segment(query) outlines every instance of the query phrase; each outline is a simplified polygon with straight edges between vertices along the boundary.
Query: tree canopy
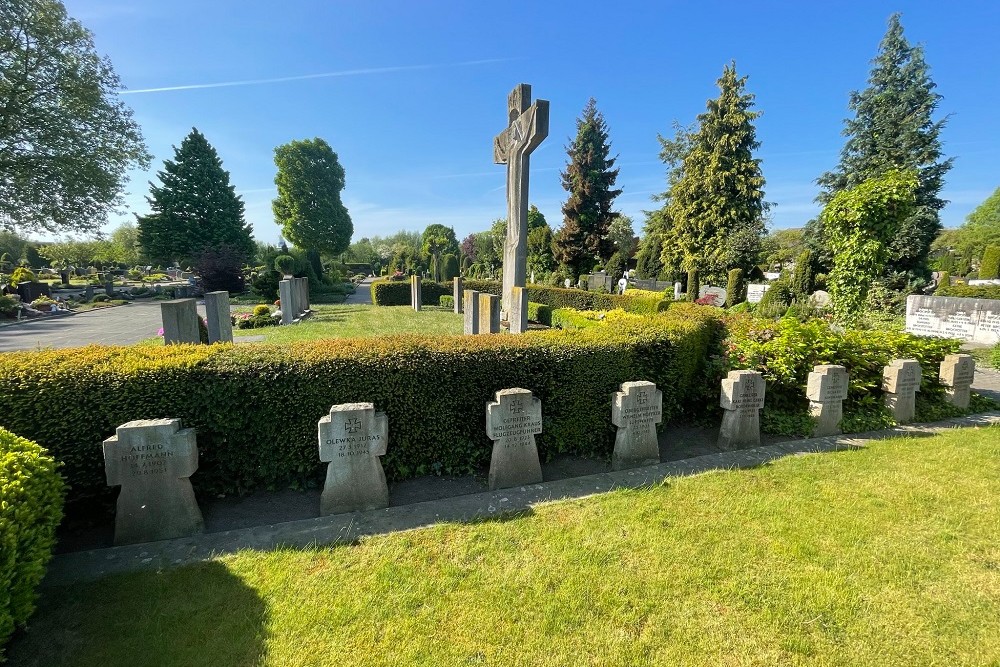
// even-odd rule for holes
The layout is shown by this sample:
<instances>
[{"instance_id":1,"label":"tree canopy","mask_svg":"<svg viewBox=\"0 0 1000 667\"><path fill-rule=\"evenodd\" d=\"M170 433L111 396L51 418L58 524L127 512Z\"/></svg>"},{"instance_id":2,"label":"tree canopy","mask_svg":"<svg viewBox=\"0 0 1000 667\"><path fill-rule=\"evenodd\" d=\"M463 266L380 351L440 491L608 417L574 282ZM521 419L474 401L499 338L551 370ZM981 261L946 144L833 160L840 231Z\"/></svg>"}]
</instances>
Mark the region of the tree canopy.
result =
<instances>
[{"instance_id":1,"label":"tree canopy","mask_svg":"<svg viewBox=\"0 0 1000 667\"><path fill-rule=\"evenodd\" d=\"M62 3L55 0L21 0L0 3L0 228L61 233L87 233L99 230L109 213L119 205L130 167L147 168L150 158L131 110L119 99L120 81L109 60L96 53L91 34L81 23L69 17Z\"/></svg>"},{"instance_id":2,"label":"tree canopy","mask_svg":"<svg viewBox=\"0 0 1000 667\"><path fill-rule=\"evenodd\" d=\"M175 259L190 265L206 250L226 246L246 261L253 256L255 245L251 235L251 226L244 221L244 203L229 180L229 175L215 149L197 129L193 128L191 132L175 150L174 160L164 160L164 167L158 174L161 185L150 184L150 196L146 198L152 210L149 214L137 217L139 242L146 255L155 263L167 264Z\"/></svg>"},{"instance_id":3,"label":"tree canopy","mask_svg":"<svg viewBox=\"0 0 1000 667\"><path fill-rule=\"evenodd\" d=\"M353 231L353 224L347 209L342 203L340 194L345 186L345 172L336 154L325 140L317 138L290 142L275 149L275 162L277 169L275 181L279 195L271 202L276 222L282 227L283 235L297 246L308 250L332 255L341 253L349 247Z\"/></svg>"}]
</instances>

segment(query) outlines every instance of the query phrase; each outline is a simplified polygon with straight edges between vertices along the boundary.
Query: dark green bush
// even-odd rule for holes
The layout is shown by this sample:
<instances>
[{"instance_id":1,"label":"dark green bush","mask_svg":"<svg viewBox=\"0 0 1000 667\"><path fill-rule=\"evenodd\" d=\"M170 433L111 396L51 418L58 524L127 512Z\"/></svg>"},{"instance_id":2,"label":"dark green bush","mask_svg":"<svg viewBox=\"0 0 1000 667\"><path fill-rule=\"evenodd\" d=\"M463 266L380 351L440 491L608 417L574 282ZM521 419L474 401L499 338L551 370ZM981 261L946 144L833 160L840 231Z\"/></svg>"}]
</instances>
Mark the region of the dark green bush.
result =
<instances>
[{"instance_id":1,"label":"dark green bush","mask_svg":"<svg viewBox=\"0 0 1000 667\"><path fill-rule=\"evenodd\" d=\"M290 255L278 255L274 261L274 268L281 276L290 275L293 273L296 261L294 257Z\"/></svg>"},{"instance_id":2,"label":"dark green bush","mask_svg":"<svg viewBox=\"0 0 1000 667\"><path fill-rule=\"evenodd\" d=\"M979 277L984 280L989 279L995 279L1000 277L1000 245L988 245L985 249L980 265L979 272Z\"/></svg>"},{"instance_id":3,"label":"dark green bush","mask_svg":"<svg viewBox=\"0 0 1000 667\"><path fill-rule=\"evenodd\" d=\"M133 419L175 417L197 429L201 463L191 482L201 494L235 494L266 487L320 483L325 471L317 456L316 423L336 403L370 401L389 416L389 448L383 462L389 478L400 479L434 472L462 474L480 470L489 462L491 444L482 425L486 402L501 388L525 387L541 398L546 422L538 443L543 458L563 453L607 458L613 448L614 432L610 422L610 395L622 381L641 379L655 381L664 392L664 422L679 415L703 366L718 327L717 319L699 313L666 314L634 323L579 332L539 331L519 336L407 336L301 342L288 345L223 346L102 347L0 354L0 424L44 444L64 466L74 501L109 499L98 443L113 434L117 426ZM65 406L58 419L52 417L50 405Z\"/></svg>"},{"instance_id":4,"label":"dark green bush","mask_svg":"<svg viewBox=\"0 0 1000 667\"><path fill-rule=\"evenodd\" d=\"M549 305L529 301L528 306L528 320L534 322L548 326L552 326L552 309Z\"/></svg>"},{"instance_id":5,"label":"dark green bush","mask_svg":"<svg viewBox=\"0 0 1000 667\"><path fill-rule=\"evenodd\" d=\"M686 290L688 301L693 302L699 298L700 284L699 274L697 269L692 269L688 271L688 276Z\"/></svg>"},{"instance_id":6,"label":"dark green bush","mask_svg":"<svg viewBox=\"0 0 1000 667\"><path fill-rule=\"evenodd\" d=\"M0 428L0 662L3 658L2 648L14 628L25 624L33 610L37 587L43 577L55 540L55 530L62 517L63 497L63 482L58 473L56 460L37 444Z\"/></svg>"},{"instance_id":7,"label":"dark green bush","mask_svg":"<svg viewBox=\"0 0 1000 667\"><path fill-rule=\"evenodd\" d=\"M746 283L744 279L744 273L742 269L734 268L728 272L727 289L727 306L732 306L744 302L746 297Z\"/></svg>"},{"instance_id":8,"label":"dark green bush","mask_svg":"<svg viewBox=\"0 0 1000 667\"><path fill-rule=\"evenodd\" d=\"M812 253L809 249L805 249L799 255L796 261L790 287L793 294L796 300L803 300L811 295L813 291Z\"/></svg>"},{"instance_id":9,"label":"dark green bush","mask_svg":"<svg viewBox=\"0 0 1000 667\"><path fill-rule=\"evenodd\" d=\"M942 288L950 287L951 283L950 272L946 271L940 271L938 279L938 285L935 293Z\"/></svg>"},{"instance_id":10,"label":"dark green bush","mask_svg":"<svg viewBox=\"0 0 1000 667\"><path fill-rule=\"evenodd\" d=\"M783 316L787 311L794 299L794 295L790 283L783 277L771 284L757 305L757 312L764 317L770 317L775 318Z\"/></svg>"}]
</instances>

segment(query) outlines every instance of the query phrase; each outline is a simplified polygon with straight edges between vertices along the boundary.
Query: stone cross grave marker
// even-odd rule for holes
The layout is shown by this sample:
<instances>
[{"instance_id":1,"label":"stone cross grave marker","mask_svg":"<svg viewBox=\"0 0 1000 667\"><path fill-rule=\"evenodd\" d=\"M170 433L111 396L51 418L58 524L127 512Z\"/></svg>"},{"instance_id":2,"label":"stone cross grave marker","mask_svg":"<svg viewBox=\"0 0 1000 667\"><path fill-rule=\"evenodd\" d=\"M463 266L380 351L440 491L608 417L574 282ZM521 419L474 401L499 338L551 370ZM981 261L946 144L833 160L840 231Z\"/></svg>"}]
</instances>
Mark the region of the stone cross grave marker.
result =
<instances>
[{"instance_id":1,"label":"stone cross grave marker","mask_svg":"<svg viewBox=\"0 0 1000 667\"><path fill-rule=\"evenodd\" d=\"M210 343L225 342L233 342L233 332L230 311L230 301L228 291L217 291L205 293L205 300L208 335Z\"/></svg>"},{"instance_id":2,"label":"stone cross grave marker","mask_svg":"<svg viewBox=\"0 0 1000 667\"><path fill-rule=\"evenodd\" d=\"M846 367L839 365L817 365L808 375L806 395L810 402L810 414L817 421L812 433L814 437L833 435L841 433L840 422L843 416L843 402L847 397L849 377Z\"/></svg>"},{"instance_id":3,"label":"stone cross grave marker","mask_svg":"<svg viewBox=\"0 0 1000 667\"><path fill-rule=\"evenodd\" d=\"M478 334L488 334L499 333L500 329L500 297L492 294L479 293L479 317Z\"/></svg>"},{"instance_id":4,"label":"stone cross grave marker","mask_svg":"<svg viewBox=\"0 0 1000 667\"><path fill-rule=\"evenodd\" d=\"M464 290L464 335L474 335L479 333L479 292L475 290Z\"/></svg>"},{"instance_id":5,"label":"stone cross grave marker","mask_svg":"<svg viewBox=\"0 0 1000 667\"><path fill-rule=\"evenodd\" d=\"M411 277L411 304L414 311L421 311L422 307L422 278L416 274Z\"/></svg>"},{"instance_id":6,"label":"stone cross grave marker","mask_svg":"<svg viewBox=\"0 0 1000 667\"><path fill-rule=\"evenodd\" d=\"M508 224L503 256L502 311L509 314L513 286L526 286L527 224L530 155L547 136L549 128L549 101L539 100L530 105L531 87L527 84L517 84L508 96L507 117L508 127L494 138L494 163L506 165L507 183Z\"/></svg>"},{"instance_id":7,"label":"stone cross grave marker","mask_svg":"<svg viewBox=\"0 0 1000 667\"><path fill-rule=\"evenodd\" d=\"M197 344L201 342L200 334L199 321L195 299L178 299L161 303L161 312L164 340L164 344L189 343Z\"/></svg>"},{"instance_id":8,"label":"stone cross grave marker","mask_svg":"<svg viewBox=\"0 0 1000 667\"><path fill-rule=\"evenodd\" d=\"M388 437L388 421L384 412L376 412L373 403L349 403L332 406L329 414L321 418L318 425L320 460L329 464L321 500L321 516L387 507L389 503L387 483L379 457L385 455Z\"/></svg>"},{"instance_id":9,"label":"stone cross grave marker","mask_svg":"<svg viewBox=\"0 0 1000 667\"><path fill-rule=\"evenodd\" d=\"M512 288L512 296L510 308L508 312L508 321L510 333L524 333L528 328L528 290L524 287L516 286Z\"/></svg>"},{"instance_id":10,"label":"stone cross grave marker","mask_svg":"<svg viewBox=\"0 0 1000 667\"><path fill-rule=\"evenodd\" d=\"M946 400L957 407L967 409L970 401L971 387L975 374L975 358L968 354L952 354L946 356L940 365L939 374L940 381L946 388Z\"/></svg>"},{"instance_id":11,"label":"stone cross grave marker","mask_svg":"<svg viewBox=\"0 0 1000 667\"><path fill-rule=\"evenodd\" d=\"M885 404L890 410L897 423L903 424L913 421L915 414L915 393L919 391L922 378L922 370L918 361L911 359L896 359L883 369L883 387Z\"/></svg>"},{"instance_id":12,"label":"stone cross grave marker","mask_svg":"<svg viewBox=\"0 0 1000 667\"><path fill-rule=\"evenodd\" d=\"M461 315L464 311L463 294L463 284L464 282L462 277L453 277L453 302L454 312Z\"/></svg>"},{"instance_id":13,"label":"stone cross grave marker","mask_svg":"<svg viewBox=\"0 0 1000 667\"><path fill-rule=\"evenodd\" d=\"M725 410L718 443L725 451L747 445L756 446L760 444L759 411L764 407L765 383L760 372L745 370L729 371L727 378L723 379L720 405Z\"/></svg>"},{"instance_id":14,"label":"stone cross grave marker","mask_svg":"<svg viewBox=\"0 0 1000 667\"><path fill-rule=\"evenodd\" d=\"M539 458L534 436L542 432L542 415L540 399L534 397L531 391L518 388L499 390L495 395L496 401L487 403L486 416L487 434L494 441L489 472L489 489L493 490L543 482Z\"/></svg>"},{"instance_id":15,"label":"stone cross grave marker","mask_svg":"<svg viewBox=\"0 0 1000 667\"><path fill-rule=\"evenodd\" d=\"M660 463L656 425L662 421L662 393L654 383L646 381L623 382L620 386L621 391L615 393L612 402L612 423L618 427L612 461L612 470L618 470Z\"/></svg>"},{"instance_id":16,"label":"stone cross grave marker","mask_svg":"<svg viewBox=\"0 0 1000 667\"><path fill-rule=\"evenodd\" d=\"M205 525L189 478L198 468L198 454L195 429L180 429L180 419L133 420L118 427L115 435L102 442L108 486L122 486L117 500L114 541L116 545L146 542L186 536L202 532Z\"/></svg>"}]
</instances>

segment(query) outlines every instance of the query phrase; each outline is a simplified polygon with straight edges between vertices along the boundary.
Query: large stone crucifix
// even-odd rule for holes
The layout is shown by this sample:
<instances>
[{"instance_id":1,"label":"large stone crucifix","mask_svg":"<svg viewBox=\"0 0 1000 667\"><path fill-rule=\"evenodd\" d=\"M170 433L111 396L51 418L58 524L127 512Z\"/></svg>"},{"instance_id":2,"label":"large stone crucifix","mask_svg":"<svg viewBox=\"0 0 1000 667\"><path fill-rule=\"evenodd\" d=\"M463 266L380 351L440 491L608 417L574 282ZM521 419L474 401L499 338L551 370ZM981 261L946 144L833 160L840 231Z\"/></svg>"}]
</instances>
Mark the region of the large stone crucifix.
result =
<instances>
[{"instance_id":1,"label":"large stone crucifix","mask_svg":"<svg viewBox=\"0 0 1000 667\"><path fill-rule=\"evenodd\" d=\"M549 101L539 100L529 106L532 88L527 84L517 84L508 96L508 118L509 126L494 138L494 163L507 165L507 234L504 246L502 292L502 312L510 318L513 287L526 285L527 227L529 172L529 155L547 137L549 126Z\"/></svg>"}]
</instances>

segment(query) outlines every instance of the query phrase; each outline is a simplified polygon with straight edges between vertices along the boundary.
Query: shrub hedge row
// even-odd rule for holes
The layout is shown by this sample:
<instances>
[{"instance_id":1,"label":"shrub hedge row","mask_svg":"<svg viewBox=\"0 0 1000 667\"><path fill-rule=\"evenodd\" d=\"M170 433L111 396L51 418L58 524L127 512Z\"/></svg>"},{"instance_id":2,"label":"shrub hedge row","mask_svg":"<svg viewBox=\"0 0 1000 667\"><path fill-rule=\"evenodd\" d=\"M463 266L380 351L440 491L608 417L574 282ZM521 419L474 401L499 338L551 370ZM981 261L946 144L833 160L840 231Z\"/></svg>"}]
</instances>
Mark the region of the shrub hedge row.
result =
<instances>
[{"instance_id":1,"label":"shrub hedge row","mask_svg":"<svg viewBox=\"0 0 1000 667\"><path fill-rule=\"evenodd\" d=\"M3 659L3 645L14 629L26 622L33 610L37 586L41 581L55 541L55 530L62 517L63 495L63 483L57 471L56 461L37 444L0 428L0 663Z\"/></svg>"},{"instance_id":2,"label":"shrub hedge row","mask_svg":"<svg viewBox=\"0 0 1000 667\"><path fill-rule=\"evenodd\" d=\"M665 422L678 415L700 373L720 325L709 309L643 318L619 327L578 332L539 331L520 336L404 336L300 342L291 345L130 347L101 347L0 354L0 424L44 444L65 466L71 500L108 499L100 443L128 420L174 417L197 429L201 463L191 482L202 494L237 494L265 487L320 483L324 471L317 454L316 423L336 403L371 401L389 417L389 446L383 461L388 477L398 479L431 473L464 474L486 467L492 448L485 431L485 405L497 390L510 387L530 388L543 402L544 432L537 441L543 458L564 452L593 457L609 457L615 440L610 418L610 397L621 382L639 379L654 381L663 389Z\"/></svg>"},{"instance_id":3,"label":"shrub hedge row","mask_svg":"<svg viewBox=\"0 0 1000 667\"><path fill-rule=\"evenodd\" d=\"M973 286L962 284L953 284L948 286L941 286L934 292L934 296L944 296L970 298L991 299L996 299L1000 300L1000 285L981 285Z\"/></svg>"},{"instance_id":4,"label":"shrub hedge row","mask_svg":"<svg viewBox=\"0 0 1000 667\"><path fill-rule=\"evenodd\" d=\"M576 289L567 289L534 285L528 285L528 301L543 304L556 308L573 308L579 310L611 310L620 308L628 312L644 314L655 314L663 298L662 294L650 293L635 294L628 291L623 295L609 294ZM374 281L371 286L372 300L375 305L384 306L410 305L410 285L408 281ZM438 305L441 295L452 295L452 284L423 281L421 288L421 305ZM464 280L464 289L500 295L502 287L500 281Z\"/></svg>"}]
</instances>

